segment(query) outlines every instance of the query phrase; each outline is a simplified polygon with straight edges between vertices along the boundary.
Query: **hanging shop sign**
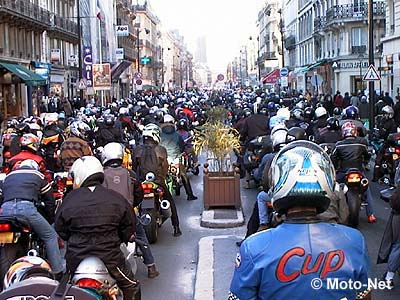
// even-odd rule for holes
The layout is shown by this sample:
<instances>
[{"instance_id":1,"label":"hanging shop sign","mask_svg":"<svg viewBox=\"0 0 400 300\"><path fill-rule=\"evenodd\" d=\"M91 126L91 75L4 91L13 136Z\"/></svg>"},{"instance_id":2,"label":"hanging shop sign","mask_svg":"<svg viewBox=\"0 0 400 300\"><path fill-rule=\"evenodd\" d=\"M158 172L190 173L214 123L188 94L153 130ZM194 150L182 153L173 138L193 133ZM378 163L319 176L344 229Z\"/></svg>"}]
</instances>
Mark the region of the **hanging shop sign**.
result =
<instances>
[{"instance_id":1,"label":"hanging shop sign","mask_svg":"<svg viewBox=\"0 0 400 300\"><path fill-rule=\"evenodd\" d=\"M84 47L83 52L83 64L82 77L86 82L86 86L88 87L92 87L93 85L92 69L93 67L92 48L90 47Z\"/></svg>"},{"instance_id":2,"label":"hanging shop sign","mask_svg":"<svg viewBox=\"0 0 400 300\"><path fill-rule=\"evenodd\" d=\"M93 71L92 69L93 75L93 88L96 90L109 90L111 87L111 68L109 63L105 63L103 64L93 64Z\"/></svg>"}]
</instances>

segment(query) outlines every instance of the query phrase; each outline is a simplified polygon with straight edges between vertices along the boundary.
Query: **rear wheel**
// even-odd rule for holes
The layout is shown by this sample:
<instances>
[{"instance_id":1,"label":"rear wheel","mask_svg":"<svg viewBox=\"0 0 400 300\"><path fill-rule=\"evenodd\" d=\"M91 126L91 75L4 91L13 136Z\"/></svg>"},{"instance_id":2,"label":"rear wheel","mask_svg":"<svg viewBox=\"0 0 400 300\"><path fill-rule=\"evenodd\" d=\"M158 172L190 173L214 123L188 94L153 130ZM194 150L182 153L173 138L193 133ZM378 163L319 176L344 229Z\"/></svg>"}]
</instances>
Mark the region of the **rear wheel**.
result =
<instances>
[{"instance_id":1,"label":"rear wheel","mask_svg":"<svg viewBox=\"0 0 400 300\"><path fill-rule=\"evenodd\" d=\"M354 228L357 228L359 223L359 216L361 201L361 195L356 191L349 189L347 193L346 194L347 201L349 209L349 225Z\"/></svg>"},{"instance_id":2,"label":"rear wheel","mask_svg":"<svg viewBox=\"0 0 400 300\"><path fill-rule=\"evenodd\" d=\"M155 208L152 209L152 210L148 212L151 217L151 221L149 225L144 226L145 232L148 239L149 243L154 243L157 241L158 237L158 227L159 227L157 223L157 213Z\"/></svg>"}]
</instances>

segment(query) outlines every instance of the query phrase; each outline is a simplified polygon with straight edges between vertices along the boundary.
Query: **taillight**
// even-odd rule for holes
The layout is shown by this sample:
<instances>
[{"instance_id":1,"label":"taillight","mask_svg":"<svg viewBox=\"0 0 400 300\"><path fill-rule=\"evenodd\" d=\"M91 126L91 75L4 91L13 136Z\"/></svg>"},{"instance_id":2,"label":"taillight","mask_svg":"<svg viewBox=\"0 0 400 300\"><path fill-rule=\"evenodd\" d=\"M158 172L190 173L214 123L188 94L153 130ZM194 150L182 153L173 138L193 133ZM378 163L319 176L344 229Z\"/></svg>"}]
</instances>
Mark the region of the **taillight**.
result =
<instances>
[{"instance_id":1,"label":"taillight","mask_svg":"<svg viewBox=\"0 0 400 300\"><path fill-rule=\"evenodd\" d=\"M84 278L77 281L77 286L81 287L82 288L101 288L102 284L102 283L94 279L88 278Z\"/></svg>"},{"instance_id":2,"label":"taillight","mask_svg":"<svg viewBox=\"0 0 400 300\"><path fill-rule=\"evenodd\" d=\"M154 185L153 183L142 183L142 187L144 191L153 189Z\"/></svg>"},{"instance_id":3,"label":"taillight","mask_svg":"<svg viewBox=\"0 0 400 300\"><path fill-rule=\"evenodd\" d=\"M9 223L3 223L5 224L0 224L0 232L7 232L11 231L11 227Z\"/></svg>"},{"instance_id":4,"label":"taillight","mask_svg":"<svg viewBox=\"0 0 400 300\"><path fill-rule=\"evenodd\" d=\"M395 152L396 154L400 154L400 148L395 148Z\"/></svg>"},{"instance_id":5,"label":"taillight","mask_svg":"<svg viewBox=\"0 0 400 300\"><path fill-rule=\"evenodd\" d=\"M347 182L352 183L360 182L362 177L360 174L356 173L351 173L347 175Z\"/></svg>"}]
</instances>

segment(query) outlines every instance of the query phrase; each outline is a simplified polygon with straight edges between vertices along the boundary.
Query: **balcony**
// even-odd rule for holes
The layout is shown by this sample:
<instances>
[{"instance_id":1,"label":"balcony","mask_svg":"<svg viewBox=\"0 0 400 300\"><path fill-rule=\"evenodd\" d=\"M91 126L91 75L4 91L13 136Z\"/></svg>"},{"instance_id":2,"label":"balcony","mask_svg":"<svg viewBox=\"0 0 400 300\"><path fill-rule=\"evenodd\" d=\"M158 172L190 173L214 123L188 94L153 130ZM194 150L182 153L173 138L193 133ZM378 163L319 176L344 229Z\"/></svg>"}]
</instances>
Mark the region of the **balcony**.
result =
<instances>
[{"instance_id":1,"label":"balcony","mask_svg":"<svg viewBox=\"0 0 400 300\"><path fill-rule=\"evenodd\" d=\"M337 5L330 8L326 11L326 26L333 25L336 23L348 22L357 21L367 21L368 15L368 3L364 2L356 5L352 4L341 5ZM373 2L373 11L374 19L385 19L385 11L386 7L384 2Z\"/></svg>"},{"instance_id":2,"label":"balcony","mask_svg":"<svg viewBox=\"0 0 400 300\"><path fill-rule=\"evenodd\" d=\"M294 49L296 45L296 39L294 35L289 35L289 36L285 38L284 42L285 46L285 49L290 50Z\"/></svg>"},{"instance_id":3,"label":"balcony","mask_svg":"<svg viewBox=\"0 0 400 300\"><path fill-rule=\"evenodd\" d=\"M47 10L42 8L35 4L25 0L0 0L0 19L4 20L12 25L17 26L28 28L32 28L33 30L42 31L46 30L51 24L50 12Z\"/></svg>"},{"instance_id":4,"label":"balcony","mask_svg":"<svg viewBox=\"0 0 400 300\"><path fill-rule=\"evenodd\" d=\"M323 30L325 28L326 24L326 17L324 16L319 16L314 19L314 33L316 33Z\"/></svg>"},{"instance_id":5,"label":"balcony","mask_svg":"<svg viewBox=\"0 0 400 300\"><path fill-rule=\"evenodd\" d=\"M77 23L72 20L68 18L62 17L58 15L54 15L52 18L52 23L51 27L48 31L50 36L54 38L57 38L72 42L73 43L78 43L78 27Z\"/></svg>"},{"instance_id":6,"label":"balcony","mask_svg":"<svg viewBox=\"0 0 400 300\"><path fill-rule=\"evenodd\" d=\"M367 47L366 45L362 45L360 46L352 46L351 49L351 53L354 54L361 54L366 53Z\"/></svg>"}]
</instances>

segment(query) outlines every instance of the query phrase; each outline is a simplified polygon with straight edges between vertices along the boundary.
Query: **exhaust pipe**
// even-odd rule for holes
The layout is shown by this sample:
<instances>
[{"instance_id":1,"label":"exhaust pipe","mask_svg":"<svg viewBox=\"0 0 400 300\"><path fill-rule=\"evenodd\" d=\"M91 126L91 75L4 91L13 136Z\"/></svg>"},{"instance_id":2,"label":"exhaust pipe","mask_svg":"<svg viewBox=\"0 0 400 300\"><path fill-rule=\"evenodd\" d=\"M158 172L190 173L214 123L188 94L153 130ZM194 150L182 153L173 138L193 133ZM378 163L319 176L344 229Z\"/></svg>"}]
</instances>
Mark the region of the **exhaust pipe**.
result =
<instances>
[{"instance_id":1,"label":"exhaust pipe","mask_svg":"<svg viewBox=\"0 0 400 300\"><path fill-rule=\"evenodd\" d=\"M369 182L367 178L362 178L361 181L361 185L364 187L368 186Z\"/></svg>"},{"instance_id":2,"label":"exhaust pipe","mask_svg":"<svg viewBox=\"0 0 400 300\"><path fill-rule=\"evenodd\" d=\"M172 213L171 210L171 206L169 201L164 199L165 200L160 201L161 215L162 213L163 217L167 218L171 217Z\"/></svg>"}]
</instances>

